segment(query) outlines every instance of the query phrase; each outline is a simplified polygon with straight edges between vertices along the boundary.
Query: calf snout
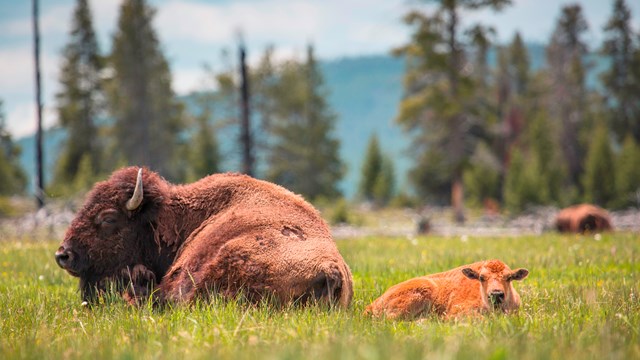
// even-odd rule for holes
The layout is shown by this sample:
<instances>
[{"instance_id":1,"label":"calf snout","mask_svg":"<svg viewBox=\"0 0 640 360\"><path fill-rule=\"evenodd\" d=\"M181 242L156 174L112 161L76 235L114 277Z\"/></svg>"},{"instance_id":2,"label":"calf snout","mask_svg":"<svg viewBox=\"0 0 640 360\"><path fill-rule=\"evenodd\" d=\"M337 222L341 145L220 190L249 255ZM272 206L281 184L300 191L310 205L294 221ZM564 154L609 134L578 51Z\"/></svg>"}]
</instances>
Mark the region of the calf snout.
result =
<instances>
[{"instance_id":1,"label":"calf snout","mask_svg":"<svg viewBox=\"0 0 640 360\"><path fill-rule=\"evenodd\" d=\"M489 293L488 297L490 302L491 303L495 305L499 305L503 303L505 298L505 294L504 291L500 290L493 290Z\"/></svg>"}]
</instances>

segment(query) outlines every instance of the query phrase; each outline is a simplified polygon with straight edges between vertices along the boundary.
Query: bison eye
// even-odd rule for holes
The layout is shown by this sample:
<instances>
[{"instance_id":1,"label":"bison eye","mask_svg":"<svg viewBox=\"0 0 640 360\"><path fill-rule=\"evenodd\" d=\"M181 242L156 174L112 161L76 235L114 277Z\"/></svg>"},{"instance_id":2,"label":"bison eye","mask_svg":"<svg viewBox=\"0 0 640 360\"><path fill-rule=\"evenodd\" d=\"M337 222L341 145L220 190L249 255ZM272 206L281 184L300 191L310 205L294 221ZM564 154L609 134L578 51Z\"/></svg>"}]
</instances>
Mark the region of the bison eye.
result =
<instances>
[{"instance_id":1,"label":"bison eye","mask_svg":"<svg viewBox=\"0 0 640 360\"><path fill-rule=\"evenodd\" d=\"M119 218L119 214L115 211L111 209L108 209L103 211L99 214L97 216L94 220L95 224L99 226L105 225L107 226L111 225L116 224Z\"/></svg>"}]
</instances>

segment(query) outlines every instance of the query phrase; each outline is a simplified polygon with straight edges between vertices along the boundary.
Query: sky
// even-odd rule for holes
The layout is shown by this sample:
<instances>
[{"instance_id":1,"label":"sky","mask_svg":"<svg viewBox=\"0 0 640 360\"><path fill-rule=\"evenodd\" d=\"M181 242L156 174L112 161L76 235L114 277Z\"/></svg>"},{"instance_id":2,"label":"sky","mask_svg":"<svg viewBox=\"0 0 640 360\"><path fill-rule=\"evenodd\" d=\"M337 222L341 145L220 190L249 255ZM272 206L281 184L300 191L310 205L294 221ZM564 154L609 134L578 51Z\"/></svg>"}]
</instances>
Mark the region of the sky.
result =
<instances>
[{"instance_id":1,"label":"sky","mask_svg":"<svg viewBox=\"0 0 640 360\"><path fill-rule=\"evenodd\" d=\"M307 43L313 43L316 55L322 60L328 60L365 55L388 54L391 49L407 42L411 30L401 22L402 16L413 6L426 6L417 0L148 0L157 11L154 22L164 53L171 66L174 90L181 95L203 87L206 83L206 74L203 65L207 64L214 70L225 67L220 55L222 49L233 49L241 32L248 49L250 61L256 61L267 46L274 46L278 58L302 57ZM34 132L36 120L31 0L11 1L0 1L0 94L8 130L18 138ZM516 31L520 31L525 41L547 43L563 5L580 3L590 28L585 37L591 48L598 47L603 37L602 29L611 13L612 1L606 0L514 0L512 6L498 13L487 10L462 15L465 23L480 22L496 28L498 42L508 42ZM59 88L58 79L62 50L68 39L75 0L40 0L41 61L43 96L43 120L46 128L56 123L55 94ZM103 53L109 52L122 0L89 0L100 48ZM627 5L631 8L634 28L639 30L640 0L627 0Z\"/></svg>"}]
</instances>

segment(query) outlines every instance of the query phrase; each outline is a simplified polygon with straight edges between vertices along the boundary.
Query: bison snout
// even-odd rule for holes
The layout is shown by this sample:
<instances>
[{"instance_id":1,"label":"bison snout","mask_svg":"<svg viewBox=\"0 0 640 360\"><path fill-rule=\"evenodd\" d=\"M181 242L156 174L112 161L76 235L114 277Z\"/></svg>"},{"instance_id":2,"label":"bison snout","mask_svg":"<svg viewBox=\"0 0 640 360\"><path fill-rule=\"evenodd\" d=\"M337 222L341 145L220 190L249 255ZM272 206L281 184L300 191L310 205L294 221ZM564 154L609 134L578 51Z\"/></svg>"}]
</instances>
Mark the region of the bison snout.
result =
<instances>
[{"instance_id":1,"label":"bison snout","mask_svg":"<svg viewBox=\"0 0 640 360\"><path fill-rule=\"evenodd\" d=\"M504 302L505 296L504 292L500 290L492 290L489 295L489 299L492 304L498 305L503 303Z\"/></svg>"},{"instance_id":2,"label":"bison snout","mask_svg":"<svg viewBox=\"0 0 640 360\"><path fill-rule=\"evenodd\" d=\"M57 264L62 268L73 274L77 273L75 266L77 256L72 250L66 249L62 246L55 252L55 259Z\"/></svg>"}]
</instances>

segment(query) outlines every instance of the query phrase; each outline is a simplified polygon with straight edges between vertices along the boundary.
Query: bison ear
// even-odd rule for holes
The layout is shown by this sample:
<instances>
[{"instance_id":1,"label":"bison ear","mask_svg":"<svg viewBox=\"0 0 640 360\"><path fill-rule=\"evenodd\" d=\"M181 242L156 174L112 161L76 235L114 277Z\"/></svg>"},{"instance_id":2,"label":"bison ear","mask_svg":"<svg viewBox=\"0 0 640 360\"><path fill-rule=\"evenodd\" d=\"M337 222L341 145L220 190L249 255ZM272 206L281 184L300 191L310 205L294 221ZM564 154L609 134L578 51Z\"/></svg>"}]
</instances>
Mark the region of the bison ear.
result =
<instances>
[{"instance_id":1,"label":"bison ear","mask_svg":"<svg viewBox=\"0 0 640 360\"><path fill-rule=\"evenodd\" d=\"M508 280L511 281L517 281L522 280L528 276L529 272L527 269L522 268L512 272L508 277Z\"/></svg>"},{"instance_id":2,"label":"bison ear","mask_svg":"<svg viewBox=\"0 0 640 360\"><path fill-rule=\"evenodd\" d=\"M479 280L480 278L479 274L477 272L470 268L464 268L463 270L462 268L462 273L468 278L474 280Z\"/></svg>"}]
</instances>

